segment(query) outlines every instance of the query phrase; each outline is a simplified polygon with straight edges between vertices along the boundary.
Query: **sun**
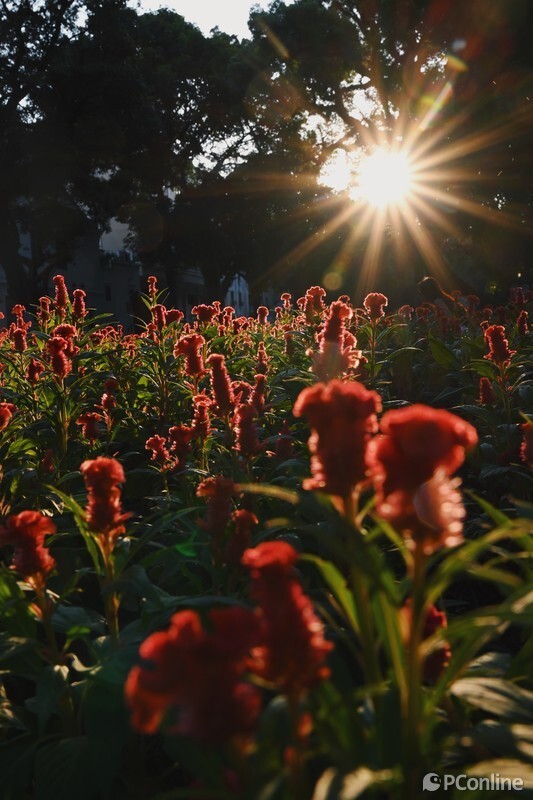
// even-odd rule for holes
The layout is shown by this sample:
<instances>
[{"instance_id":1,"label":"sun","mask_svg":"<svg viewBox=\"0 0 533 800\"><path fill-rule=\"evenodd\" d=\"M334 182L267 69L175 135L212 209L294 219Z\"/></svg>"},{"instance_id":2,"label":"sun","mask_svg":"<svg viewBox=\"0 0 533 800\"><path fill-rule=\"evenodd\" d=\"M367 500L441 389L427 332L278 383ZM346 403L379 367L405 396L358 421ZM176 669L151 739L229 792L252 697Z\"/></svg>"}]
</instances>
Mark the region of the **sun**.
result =
<instances>
[{"instance_id":1,"label":"sun","mask_svg":"<svg viewBox=\"0 0 533 800\"><path fill-rule=\"evenodd\" d=\"M409 194L412 184L412 170L406 154L399 152L394 152L380 147L371 154L364 157L360 162L358 173L352 186L348 188L348 192L352 199L363 201L376 208L381 209L392 206L396 206L404 202Z\"/></svg>"},{"instance_id":2,"label":"sun","mask_svg":"<svg viewBox=\"0 0 533 800\"><path fill-rule=\"evenodd\" d=\"M413 169L408 155L402 151L380 147L367 154L339 150L331 157L320 173L320 183L337 192L346 192L352 201L378 209L384 209L400 206L407 201L414 184Z\"/></svg>"}]
</instances>

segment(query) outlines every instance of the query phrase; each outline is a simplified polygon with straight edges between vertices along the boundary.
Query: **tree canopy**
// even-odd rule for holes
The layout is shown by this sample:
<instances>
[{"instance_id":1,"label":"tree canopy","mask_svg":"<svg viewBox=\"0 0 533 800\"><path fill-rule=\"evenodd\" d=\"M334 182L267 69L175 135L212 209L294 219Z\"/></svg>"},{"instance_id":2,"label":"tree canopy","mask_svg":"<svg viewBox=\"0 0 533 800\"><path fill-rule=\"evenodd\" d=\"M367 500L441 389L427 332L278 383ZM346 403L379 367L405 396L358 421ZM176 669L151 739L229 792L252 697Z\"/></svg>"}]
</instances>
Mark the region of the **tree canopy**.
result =
<instances>
[{"instance_id":1,"label":"tree canopy","mask_svg":"<svg viewBox=\"0 0 533 800\"><path fill-rule=\"evenodd\" d=\"M30 302L28 286L39 292L52 270L69 260L77 239L86 229L104 230L114 216L130 224L141 260L163 267L170 289L180 268L199 265L211 289L220 295L235 273L244 273L257 288L269 282L298 289L300 273L344 290L371 281L380 269L405 268L407 280L427 271L464 271L464 264L485 283L525 269L531 229L532 192L529 145L533 93L530 44L533 16L528 0L462 3L455 0L299 0L289 5L277 0L265 11L251 11L249 41L215 31L208 37L171 10L144 14L120 0L14 0L0 3L0 261L6 273L11 299ZM341 150L352 156L380 145L407 147L419 172L420 191L400 213L373 216L322 180L325 168ZM21 235L31 232L32 255L20 254Z\"/></svg>"}]
</instances>

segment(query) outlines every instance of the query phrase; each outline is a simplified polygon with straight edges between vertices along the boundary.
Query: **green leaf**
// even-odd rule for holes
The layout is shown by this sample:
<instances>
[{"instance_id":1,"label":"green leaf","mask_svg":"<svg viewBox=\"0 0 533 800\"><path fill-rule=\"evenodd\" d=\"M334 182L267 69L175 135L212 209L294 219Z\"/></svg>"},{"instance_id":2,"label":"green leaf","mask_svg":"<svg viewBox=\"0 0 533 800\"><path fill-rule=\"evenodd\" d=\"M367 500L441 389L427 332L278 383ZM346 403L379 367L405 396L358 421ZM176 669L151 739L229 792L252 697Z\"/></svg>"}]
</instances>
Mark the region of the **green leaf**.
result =
<instances>
[{"instance_id":1,"label":"green leaf","mask_svg":"<svg viewBox=\"0 0 533 800\"><path fill-rule=\"evenodd\" d=\"M347 620L355 631L359 632L359 625L354 598L347 585L346 580L335 565L316 556L306 554L301 556L301 560L313 563L318 569L344 614Z\"/></svg>"},{"instance_id":2,"label":"green leaf","mask_svg":"<svg viewBox=\"0 0 533 800\"><path fill-rule=\"evenodd\" d=\"M36 684L36 695L26 701L26 707L37 715L39 732L42 736L45 730L48 721L53 715L62 716L62 706L68 687L68 667L55 665L45 667L42 671Z\"/></svg>"},{"instance_id":3,"label":"green leaf","mask_svg":"<svg viewBox=\"0 0 533 800\"><path fill-rule=\"evenodd\" d=\"M429 333L428 340L432 356L439 365L445 369L454 370L461 370L461 364L456 356L445 343L438 339L431 333Z\"/></svg>"},{"instance_id":4,"label":"green leaf","mask_svg":"<svg viewBox=\"0 0 533 800\"><path fill-rule=\"evenodd\" d=\"M25 790L29 787L33 777L35 753L37 744L31 733L11 739L0 744L0 771L3 800L21 800L25 795Z\"/></svg>"},{"instance_id":5,"label":"green leaf","mask_svg":"<svg viewBox=\"0 0 533 800\"><path fill-rule=\"evenodd\" d=\"M28 638L36 638L36 623L30 611L25 595L12 572L3 568L0 572L0 618L4 629L17 636Z\"/></svg>"},{"instance_id":6,"label":"green leaf","mask_svg":"<svg viewBox=\"0 0 533 800\"><path fill-rule=\"evenodd\" d=\"M98 765L93 762L90 756L89 744L86 736L49 741L42 744L37 751L36 766L36 789L35 800L94 800L98 795L94 779Z\"/></svg>"},{"instance_id":7,"label":"green leaf","mask_svg":"<svg viewBox=\"0 0 533 800\"><path fill-rule=\"evenodd\" d=\"M501 678L464 678L454 682L450 690L453 695L462 699L473 707L479 708L496 717L514 722L530 723L533 717L533 693L502 679Z\"/></svg>"},{"instance_id":8,"label":"green leaf","mask_svg":"<svg viewBox=\"0 0 533 800\"><path fill-rule=\"evenodd\" d=\"M372 786L392 786L400 781L398 775L391 770L372 771L366 767L361 767L351 773L344 775L331 768L325 771L321 776L316 785L312 800L355 800L360 797Z\"/></svg>"}]
</instances>

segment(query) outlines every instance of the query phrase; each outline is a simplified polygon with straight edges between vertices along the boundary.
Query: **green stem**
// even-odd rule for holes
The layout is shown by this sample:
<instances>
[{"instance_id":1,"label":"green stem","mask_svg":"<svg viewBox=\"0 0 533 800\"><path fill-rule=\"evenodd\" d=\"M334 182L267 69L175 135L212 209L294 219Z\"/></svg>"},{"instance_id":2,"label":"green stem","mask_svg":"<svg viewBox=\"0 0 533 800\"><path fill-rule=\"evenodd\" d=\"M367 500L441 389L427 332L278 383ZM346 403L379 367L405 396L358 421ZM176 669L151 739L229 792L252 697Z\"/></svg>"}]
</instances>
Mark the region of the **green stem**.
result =
<instances>
[{"instance_id":1,"label":"green stem","mask_svg":"<svg viewBox=\"0 0 533 800\"><path fill-rule=\"evenodd\" d=\"M408 648L407 678L406 719L405 782L406 800L416 796L417 792L422 765L420 749L420 744L422 721L422 663L420 649L424 620L424 578L425 556L421 549L417 547L414 556L411 607L411 619Z\"/></svg>"},{"instance_id":2,"label":"green stem","mask_svg":"<svg viewBox=\"0 0 533 800\"><path fill-rule=\"evenodd\" d=\"M104 578L101 583L107 625L110 638L114 647L118 644L119 636L118 613L120 602L118 594L114 591L108 591L108 587L115 581L115 573L113 560L111 554L104 554Z\"/></svg>"},{"instance_id":3,"label":"green stem","mask_svg":"<svg viewBox=\"0 0 533 800\"><path fill-rule=\"evenodd\" d=\"M36 596L36 601L41 613L41 619L45 633L48 647L48 653L49 659L52 664L64 664L64 659L58 646L51 619L54 607L53 603L47 595L46 590L43 586L34 585Z\"/></svg>"}]
</instances>

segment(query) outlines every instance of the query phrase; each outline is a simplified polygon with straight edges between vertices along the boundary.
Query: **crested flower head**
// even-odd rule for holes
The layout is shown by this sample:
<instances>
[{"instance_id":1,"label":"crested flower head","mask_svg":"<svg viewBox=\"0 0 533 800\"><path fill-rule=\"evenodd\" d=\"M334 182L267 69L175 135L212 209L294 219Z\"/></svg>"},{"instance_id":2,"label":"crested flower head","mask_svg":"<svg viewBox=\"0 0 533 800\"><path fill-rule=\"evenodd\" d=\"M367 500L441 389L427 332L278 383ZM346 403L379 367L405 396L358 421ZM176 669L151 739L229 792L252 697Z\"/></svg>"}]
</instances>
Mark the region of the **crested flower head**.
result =
<instances>
[{"instance_id":1,"label":"crested flower head","mask_svg":"<svg viewBox=\"0 0 533 800\"><path fill-rule=\"evenodd\" d=\"M333 380L326 384L320 383L303 390L298 397L293 410L295 417L303 416L309 421L312 431L308 444L311 455L311 470L313 477L304 482L304 489L320 489L343 498L349 496L355 487L364 480L366 475L365 450L371 435L377 428L377 413L382 408L378 393L366 389L363 385L354 381L346 382Z\"/></svg>"},{"instance_id":2,"label":"crested flower head","mask_svg":"<svg viewBox=\"0 0 533 800\"><path fill-rule=\"evenodd\" d=\"M46 516L40 512L28 510L19 513L8 518L5 527L0 527L0 546L9 545L14 547L12 567L25 579L42 583L45 577L55 566L55 561L44 544L45 537L56 533L56 527L50 517Z\"/></svg>"}]
</instances>

